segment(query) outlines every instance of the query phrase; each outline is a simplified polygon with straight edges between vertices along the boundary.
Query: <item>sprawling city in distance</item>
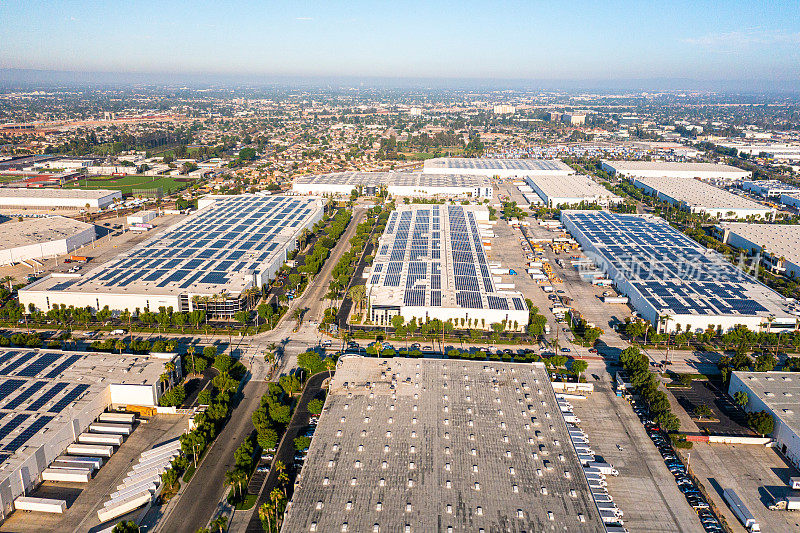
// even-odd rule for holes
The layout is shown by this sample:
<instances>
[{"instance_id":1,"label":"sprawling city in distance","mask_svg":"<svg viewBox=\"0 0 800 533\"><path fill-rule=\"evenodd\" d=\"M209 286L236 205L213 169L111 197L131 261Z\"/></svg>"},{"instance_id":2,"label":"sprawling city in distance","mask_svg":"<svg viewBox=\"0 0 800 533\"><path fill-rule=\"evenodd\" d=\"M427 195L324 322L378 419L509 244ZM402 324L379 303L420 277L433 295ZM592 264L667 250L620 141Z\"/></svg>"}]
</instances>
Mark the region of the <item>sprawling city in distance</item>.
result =
<instances>
[{"instance_id":1,"label":"sprawling city in distance","mask_svg":"<svg viewBox=\"0 0 800 533\"><path fill-rule=\"evenodd\" d=\"M0 533L800 533L800 11L796 2L647 2L487 3L327 1L133 2L1 2L0 91Z\"/></svg>"}]
</instances>

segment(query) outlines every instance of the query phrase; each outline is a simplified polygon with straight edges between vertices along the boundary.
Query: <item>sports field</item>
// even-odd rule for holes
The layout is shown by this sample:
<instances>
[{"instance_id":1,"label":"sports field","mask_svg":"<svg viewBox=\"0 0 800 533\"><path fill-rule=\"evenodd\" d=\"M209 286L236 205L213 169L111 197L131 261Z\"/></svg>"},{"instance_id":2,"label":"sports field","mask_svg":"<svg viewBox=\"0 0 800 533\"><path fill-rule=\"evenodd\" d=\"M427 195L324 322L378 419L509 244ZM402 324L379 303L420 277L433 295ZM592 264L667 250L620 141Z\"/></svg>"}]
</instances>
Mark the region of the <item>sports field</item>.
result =
<instances>
[{"instance_id":1,"label":"sports field","mask_svg":"<svg viewBox=\"0 0 800 533\"><path fill-rule=\"evenodd\" d=\"M155 189L160 187L165 195L170 194L188 187L194 183L195 179L184 176L153 176L129 175L127 176L94 176L80 179L79 182L73 182L65 186L69 188L96 189L103 189L120 190L124 195L128 195L132 194L133 189Z\"/></svg>"}]
</instances>

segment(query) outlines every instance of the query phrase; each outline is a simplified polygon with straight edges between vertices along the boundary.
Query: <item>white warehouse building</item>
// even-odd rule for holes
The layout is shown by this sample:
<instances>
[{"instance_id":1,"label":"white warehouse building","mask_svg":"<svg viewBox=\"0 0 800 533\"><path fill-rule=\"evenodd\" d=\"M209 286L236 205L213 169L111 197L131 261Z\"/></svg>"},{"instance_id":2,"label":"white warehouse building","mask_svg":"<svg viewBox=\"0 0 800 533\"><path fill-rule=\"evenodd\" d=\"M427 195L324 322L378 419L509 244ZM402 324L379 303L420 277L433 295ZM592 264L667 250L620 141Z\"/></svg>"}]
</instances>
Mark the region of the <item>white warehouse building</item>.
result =
<instances>
[{"instance_id":1,"label":"white warehouse building","mask_svg":"<svg viewBox=\"0 0 800 533\"><path fill-rule=\"evenodd\" d=\"M0 207L4 208L43 209L85 209L87 205L92 209L101 209L122 200L122 193L117 190L106 190L38 188L0 188Z\"/></svg>"},{"instance_id":2,"label":"white warehouse building","mask_svg":"<svg viewBox=\"0 0 800 533\"><path fill-rule=\"evenodd\" d=\"M178 382L183 374L178 354L138 355L23 349L0 349L0 392L4 401L0 410L2 421L0 429L0 519L4 520L14 509L13 502L17 497L34 489L41 481L42 472L88 429L106 409L155 409L168 384L159 379L165 371L165 362L175 363L173 382Z\"/></svg>"},{"instance_id":3,"label":"white warehouse building","mask_svg":"<svg viewBox=\"0 0 800 533\"><path fill-rule=\"evenodd\" d=\"M717 231L721 241L730 245L753 254L760 253L762 263L773 272L785 275L789 277L800 276L800 226L785 224L768 224L730 223L726 222L717 226Z\"/></svg>"},{"instance_id":4,"label":"white warehouse building","mask_svg":"<svg viewBox=\"0 0 800 533\"><path fill-rule=\"evenodd\" d=\"M512 159L490 158L434 158L425 160L423 167L423 173L440 174L462 174L504 178L515 177L557 175L565 176L576 173L573 169L558 159Z\"/></svg>"},{"instance_id":5,"label":"white warehouse building","mask_svg":"<svg viewBox=\"0 0 800 533\"><path fill-rule=\"evenodd\" d=\"M287 254L296 247L298 236L322 219L324 206L322 199L255 194L223 197L219 196L201 199L198 211L167 230L143 242L113 259L82 274L50 274L19 291L20 302L45 311L62 304L99 310L106 306L113 310L157 310L162 306L180 313L202 308L214 316L232 317L238 310L249 309L255 302L249 289L260 288L271 280L286 260Z\"/></svg>"},{"instance_id":6,"label":"white warehouse building","mask_svg":"<svg viewBox=\"0 0 800 533\"><path fill-rule=\"evenodd\" d=\"M568 176L526 176L526 183L539 195L546 206L552 208L567 205L574 205L582 202L604 206L622 202L622 198L614 194L588 176L575 174Z\"/></svg>"},{"instance_id":7,"label":"white warehouse building","mask_svg":"<svg viewBox=\"0 0 800 533\"><path fill-rule=\"evenodd\" d=\"M302 176L294 179L292 189L296 194L327 196L349 196L353 190L359 190L362 194L373 195L385 189L388 194L397 197L492 198L493 192L492 185L488 178L478 175L464 175L432 174L416 172L343 172L330 174Z\"/></svg>"},{"instance_id":8,"label":"white warehouse building","mask_svg":"<svg viewBox=\"0 0 800 533\"><path fill-rule=\"evenodd\" d=\"M487 260L483 236L489 234L489 213L485 207L454 205L411 205L399 207L391 214L379 243L372 268L366 275L367 315L373 324L380 326L391 325L392 316L401 315L407 323L414 318L419 324L435 319L450 321L457 327L490 330L493 323L505 323L509 330L524 330L528 322L528 309L521 293L495 281L498 269Z\"/></svg>"},{"instance_id":9,"label":"white warehouse building","mask_svg":"<svg viewBox=\"0 0 800 533\"><path fill-rule=\"evenodd\" d=\"M41 260L67 254L93 241L96 236L95 226L90 224L69 218L57 216L44 218L33 218L0 224L0 265L8 265L17 263Z\"/></svg>"},{"instance_id":10,"label":"white warehouse building","mask_svg":"<svg viewBox=\"0 0 800 533\"><path fill-rule=\"evenodd\" d=\"M745 219L749 217L764 220L770 220L774 218L776 210L747 198L735 194L696 179L678 180L662 177L658 178L648 177L646 178L632 178L632 184L647 194L656 197L693 213L704 213L714 218L723 219Z\"/></svg>"},{"instance_id":11,"label":"white warehouse building","mask_svg":"<svg viewBox=\"0 0 800 533\"><path fill-rule=\"evenodd\" d=\"M774 428L771 436L777 443L777 448L796 468L800 468L800 411L797 398L800 397L800 376L796 373L775 371L763 372L735 371L731 373L728 393L731 397L739 391L745 392L749 400L744 409L749 412L765 411L773 416Z\"/></svg>"},{"instance_id":12,"label":"white warehouse building","mask_svg":"<svg viewBox=\"0 0 800 533\"><path fill-rule=\"evenodd\" d=\"M654 161L619 161L603 160L600 167L611 174L633 178L657 177L712 180L738 180L747 179L753 176L751 172L728 165L715 163L709 163Z\"/></svg>"},{"instance_id":13,"label":"white warehouse building","mask_svg":"<svg viewBox=\"0 0 800 533\"><path fill-rule=\"evenodd\" d=\"M796 304L756 280L715 252L704 247L671 226L663 219L650 215L632 215L595 211L566 210L561 212L561 220L567 230L578 242L587 256L611 279L619 293L628 297L634 309L661 332L704 331L711 328L725 333L742 324L753 331L795 331L798 325Z\"/></svg>"}]
</instances>

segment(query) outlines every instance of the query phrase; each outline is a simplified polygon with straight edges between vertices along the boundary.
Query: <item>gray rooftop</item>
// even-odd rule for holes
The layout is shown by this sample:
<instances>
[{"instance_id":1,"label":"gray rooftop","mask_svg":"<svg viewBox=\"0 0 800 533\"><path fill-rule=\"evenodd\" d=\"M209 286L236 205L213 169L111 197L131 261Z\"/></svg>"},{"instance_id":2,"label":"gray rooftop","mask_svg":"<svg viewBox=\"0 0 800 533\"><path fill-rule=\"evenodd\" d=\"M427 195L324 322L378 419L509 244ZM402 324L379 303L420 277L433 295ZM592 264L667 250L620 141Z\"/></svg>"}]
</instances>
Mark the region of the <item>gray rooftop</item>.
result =
<instances>
[{"instance_id":1,"label":"gray rooftop","mask_svg":"<svg viewBox=\"0 0 800 533\"><path fill-rule=\"evenodd\" d=\"M101 199L111 195L120 195L120 191L116 190L94 189L70 189L48 188L6 188L0 187L0 200L7 198L41 198L64 199Z\"/></svg>"},{"instance_id":2,"label":"gray rooftop","mask_svg":"<svg viewBox=\"0 0 800 533\"><path fill-rule=\"evenodd\" d=\"M694 208L701 209L759 210L765 212L773 211L771 208L742 196L737 195L699 180L691 179L684 179L678 180L667 177L638 177L633 180L634 185L643 185L651 188L679 202L683 202Z\"/></svg>"},{"instance_id":3,"label":"gray rooftop","mask_svg":"<svg viewBox=\"0 0 800 533\"><path fill-rule=\"evenodd\" d=\"M490 362L397 358L385 359L348 356L341 358L327 401L303 468L282 531L286 533L314 531L323 532L465 532L604 531L543 365Z\"/></svg>"},{"instance_id":4,"label":"gray rooftop","mask_svg":"<svg viewBox=\"0 0 800 533\"><path fill-rule=\"evenodd\" d=\"M518 171L522 174L532 171L537 173L568 174L574 173L573 169L558 159L513 159L491 158L436 158L427 160L423 163L426 169L463 169L486 170Z\"/></svg>"},{"instance_id":5,"label":"gray rooftop","mask_svg":"<svg viewBox=\"0 0 800 533\"><path fill-rule=\"evenodd\" d=\"M772 410L773 414L779 418L796 433L800 433L800 406L797 405L800 398L800 373L775 371L764 372L734 371L733 374L739 378L748 388Z\"/></svg>"},{"instance_id":6,"label":"gray rooftop","mask_svg":"<svg viewBox=\"0 0 800 533\"><path fill-rule=\"evenodd\" d=\"M486 187L491 185L486 177L474 175L458 175L412 172L358 172L352 171L326 174L301 176L294 179L294 184L335 185L345 185L354 187L361 186L408 186L431 187Z\"/></svg>"},{"instance_id":7,"label":"gray rooftop","mask_svg":"<svg viewBox=\"0 0 800 533\"><path fill-rule=\"evenodd\" d=\"M94 227L92 224L60 216L42 218L29 218L20 222L12 221L0 224L0 249L5 249L66 239Z\"/></svg>"},{"instance_id":8,"label":"gray rooftop","mask_svg":"<svg viewBox=\"0 0 800 533\"><path fill-rule=\"evenodd\" d=\"M625 174L637 171L691 172L728 174L732 173L744 175L750 175L748 171L728 165L715 163L703 162L681 162L659 161L619 161L605 160L602 162L615 169L615 171Z\"/></svg>"}]
</instances>

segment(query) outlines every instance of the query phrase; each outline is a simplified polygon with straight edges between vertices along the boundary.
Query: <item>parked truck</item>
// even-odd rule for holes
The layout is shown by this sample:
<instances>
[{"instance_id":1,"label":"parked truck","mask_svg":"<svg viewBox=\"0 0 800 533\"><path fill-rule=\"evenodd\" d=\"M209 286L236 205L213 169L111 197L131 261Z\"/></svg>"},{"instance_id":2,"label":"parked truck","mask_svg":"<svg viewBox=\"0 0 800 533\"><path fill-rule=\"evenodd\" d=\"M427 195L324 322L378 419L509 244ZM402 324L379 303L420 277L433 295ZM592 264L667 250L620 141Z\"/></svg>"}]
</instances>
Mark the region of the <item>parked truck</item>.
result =
<instances>
[{"instance_id":1,"label":"parked truck","mask_svg":"<svg viewBox=\"0 0 800 533\"><path fill-rule=\"evenodd\" d=\"M592 468L598 469L602 474L607 475L618 476L619 472L610 464L606 462L593 462L588 465L591 469Z\"/></svg>"},{"instance_id":2,"label":"parked truck","mask_svg":"<svg viewBox=\"0 0 800 533\"><path fill-rule=\"evenodd\" d=\"M800 510L800 496L787 496L783 498L773 498L773 503L769 507L770 510L787 510L791 511Z\"/></svg>"},{"instance_id":3,"label":"parked truck","mask_svg":"<svg viewBox=\"0 0 800 533\"><path fill-rule=\"evenodd\" d=\"M733 489L723 489L723 497L731 509L746 529L752 533L757 533L761 531L759 525L754 516L744 504L740 497L735 492Z\"/></svg>"}]
</instances>

